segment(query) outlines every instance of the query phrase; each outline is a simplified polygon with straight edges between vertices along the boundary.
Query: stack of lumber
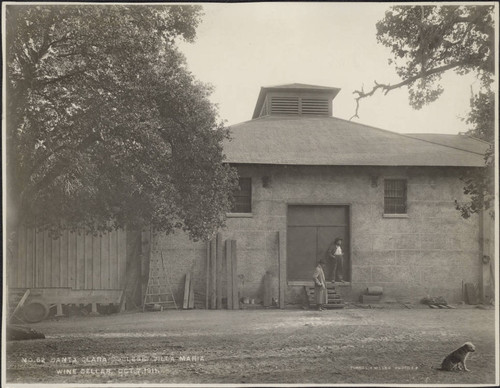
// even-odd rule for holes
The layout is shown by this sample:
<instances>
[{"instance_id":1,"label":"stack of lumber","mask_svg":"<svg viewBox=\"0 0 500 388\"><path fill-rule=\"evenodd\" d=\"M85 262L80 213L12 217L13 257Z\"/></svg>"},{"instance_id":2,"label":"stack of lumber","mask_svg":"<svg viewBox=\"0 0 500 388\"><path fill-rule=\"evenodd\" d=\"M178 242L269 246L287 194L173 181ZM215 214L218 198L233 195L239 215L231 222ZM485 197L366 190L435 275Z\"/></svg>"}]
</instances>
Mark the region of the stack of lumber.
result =
<instances>
[{"instance_id":1,"label":"stack of lumber","mask_svg":"<svg viewBox=\"0 0 500 388\"><path fill-rule=\"evenodd\" d=\"M239 289L238 287L239 281L237 273L237 245L236 240L227 240L223 243L222 235L218 233L216 238L207 243L206 268L206 282L205 305L206 309L223 309L223 297L225 294L225 307L228 309L240 309L239 296ZM225 279L226 290L224 290L223 285Z\"/></svg>"}]
</instances>

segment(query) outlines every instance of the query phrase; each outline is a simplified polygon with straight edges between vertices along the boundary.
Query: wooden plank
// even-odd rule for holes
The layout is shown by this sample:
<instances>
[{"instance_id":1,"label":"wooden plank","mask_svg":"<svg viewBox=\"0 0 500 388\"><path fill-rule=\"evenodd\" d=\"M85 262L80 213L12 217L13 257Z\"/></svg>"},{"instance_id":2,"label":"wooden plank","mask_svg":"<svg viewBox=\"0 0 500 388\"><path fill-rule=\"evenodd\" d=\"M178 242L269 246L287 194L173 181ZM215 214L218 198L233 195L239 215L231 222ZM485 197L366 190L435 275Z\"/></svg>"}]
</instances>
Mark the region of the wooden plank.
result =
<instances>
[{"instance_id":1,"label":"wooden plank","mask_svg":"<svg viewBox=\"0 0 500 388\"><path fill-rule=\"evenodd\" d=\"M52 238L52 249L51 258L52 266L51 281L52 287L60 287L60 238Z\"/></svg>"},{"instance_id":2,"label":"wooden plank","mask_svg":"<svg viewBox=\"0 0 500 388\"><path fill-rule=\"evenodd\" d=\"M101 250L101 237L98 235L92 237L92 289L101 289L101 256L100 258Z\"/></svg>"},{"instance_id":3,"label":"wooden plank","mask_svg":"<svg viewBox=\"0 0 500 388\"><path fill-rule=\"evenodd\" d=\"M188 271L185 276L184 292L183 299L183 309L187 309L188 308L189 298L190 278L190 274Z\"/></svg>"},{"instance_id":4,"label":"wooden plank","mask_svg":"<svg viewBox=\"0 0 500 388\"><path fill-rule=\"evenodd\" d=\"M272 304L272 277L271 275L267 270L264 276L264 285L263 306L265 307L270 307Z\"/></svg>"},{"instance_id":5,"label":"wooden plank","mask_svg":"<svg viewBox=\"0 0 500 388\"><path fill-rule=\"evenodd\" d=\"M211 301L210 306L211 310L216 308L216 240L214 239L210 241L210 272L211 270L210 279L210 297Z\"/></svg>"},{"instance_id":6,"label":"wooden plank","mask_svg":"<svg viewBox=\"0 0 500 388\"><path fill-rule=\"evenodd\" d=\"M35 249L34 244L34 228L26 228L26 278L25 282L26 286L30 288L34 287L34 280L33 282L34 274L34 267L35 267L34 263L35 259L34 250Z\"/></svg>"},{"instance_id":7,"label":"wooden plank","mask_svg":"<svg viewBox=\"0 0 500 388\"><path fill-rule=\"evenodd\" d=\"M119 278L118 255L118 243L117 232L118 231L114 230L109 233L109 251L110 273L110 281L109 285L110 289L115 289L119 288Z\"/></svg>"},{"instance_id":8,"label":"wooden plank","mask_svg":"<svg viewBox=\"0 0 500 388\"><path fill-rule=\"evenodd\" d=\"M109 282L110 284L110 274L109 251L109 233L103 233L100 237L100 252L101 274L101 289L110 289Z\"/></svg>"},{"instance_id":9,"label":"wooden plank","mask_svg":"<svg viewBox=\"0 0 500 388\"><path fill-rule=\"evenodd\" d=\"M26 269L26 227L22 226L18 228L18 255L17 259L18 265L15 266L17 275L16 277L17 281L15 286L18 288L24 288L26 285L25 279Z\"/></svg>"},{"instance_id":10,"label":"wooden plank","mask_svg":"<svg viewBox=\"0 0 500 388\"><path fill-rule=\"evenodd\" d=\"M44 282L43 287L52 287L52 275L51 277L52 269L52 259L51 261L52 253L52 239L49 235L48 231L44 231Z\"/></svg>"},{"instance_id":11,"label":"wooden plank","mask_svg":"<svg viewBox=\"0 0 500 388\"><path fill-rule=\"evenodd\" d=\"M467 303L471 305L475 305L478 304L478 295L476 286L472 283L465 283L465 289L466 293Z\"/></svg>"},{"instance_id":12,"label":"wooden plank","mask_svg":"<svg viewBox=\"0 0 500 388\"><path fill-rule=\"evenodd\" d=\"M206 261L205 259L206 265L206 279L205 300L205 309L209 309L209 291L210 273L209 268L210 270L210 243L208 240L206 243Z\"/></svg>"},{"instance_id":13,"label":"wooden plank","mask_svg":"<svg viewBox=\"0 0 500 388\"><path fill-rule=\"evenodd\" d=\"M231 246L232 248L231 240L226 240L225 245L226 267L226 280L227 308L233 310L233 288L232 275L233 277L232 270L232 253Z\"/></svg>"},{"instance_id":14,"label":"wooden plank","mask_svg":"<svg viewBox=\"0 0 500 388\"><path fill-rule=\"evenodd\" d=\"M194 307L194 296L195 298L194 291L194 282L193 277L190 278L189 291L188 308L191 309L195 308Z\"/></svg>"},{"instance_id":15,"label":"wooden plank","mask_svg":"<svg viewBox=\"0 0 500 388\"><path fill-rule=\"evenodd\" d=\"M72 231L68 231L68 273L67 277L68 281L67 287L76 288L76 274L77 258L76 233Z\"/></svg>"},{"instance_id":16,"label":"wooden plank","mask_svg":"<svg viewBox=\"0 0 500 388\"><path fill-rule=\"evenodd\" d=\"M285 308L285 301L286 279L286 236L285 231L278 231L279 251L279 308Z\"/></svg>"},{"instance_id":17,"label":"wooden plank","mask_svg":"<svg viewBox=\"0 0 500 388\"><path fill-rule=\"evenodd\" d=\"M30 293L30 289L27 289L17 305L11 315L10 318L13 318L21 307L23 306Z\"/></svg>"},{"instance_id":18,"label":"wooden plank","mask_svg":"<svg viewBox=\"0 0 500 388\"><path fill-rule=\"evenodd\" d=\"M85 278L84 289L93 289L93 275L92 277L93 269L93 262L92 258L93 252L93 235L84 232L85 248L84 255L85 253L85 266L84 270L85 274Z\"/></svg>"},{"instance_id":19,"label":"wooden plank","mask_svg":"<svg viewBox=\"0 0 500 388\"><path fill-rule=\"evenodd\" d=\"M117 288L121 289L125 287L126 281L126 268L127 252L127 248L126 231L121 229L117 230L117 243L118 255L117 268L118 284Z\"/></svg>"},{"instance_id":20,"label":"wooden plank","mask_svg":"<svg viewBox=\"0 0 500 388\"><path fill-rule=\"evenodd\" d=\"M222 237L221 233L217 233L216 240L216 257L217 273L216 296L216 301L217 309L222 309L222 293L223 289L222 285L223 277L223 273L222 269L223 265L223 244Z\"/></svg>"},{"instance_id":21,"label":"wooden plank","mask_svg":"<svg viewBox=\"0 0 500 388\"><path fill-rule=\"evenodd\" d=\"M64 230L60 238L60 287L68 287L68 244L68 238L69 230Z\"/></svg>"},{"instance_id":22,"label":"wooden plank","mask_svg":"<svg viewBox=\"0 0 500 388\"><path fill-rule=\"evenodd\" d=\"M44 283L44 234L43 230L37 230L36 235L36 276L35 287L42 287Z\"/></svg>"},{"instance_id":23,"label":"wooden plank","mask_svg":"<svg viewBox=\"0 0 500 388\"><path fill-rule=\"evenodd\" d=\"M236 240L231 240L231 250L232 272L232 283L233 295L232 297L233 309L239 309L239 287L237 267L237 244Z\"/></svg>"},{"instance_id":24,"label":"wooden plank","mask_svg":"<svg viewBox=\"0 0 500 388\"><path fill-rule=\"evenodd\" d=\"M119 312L124 312L126 308L126 295L125 290L122 290L120 296L120 305Z\"/></svg>"},{"instance_id":25,"label":"wooden plank","mask_svg":"<svg viewBox=\"0 0 500 388\"><path fill-rule=\"evenodd\" d=\"M76 285L75 289L85 289L85 280L86 276L85 269L85 234L80 230L75 233L76 241Z\"/></svg>"}]
</instances>

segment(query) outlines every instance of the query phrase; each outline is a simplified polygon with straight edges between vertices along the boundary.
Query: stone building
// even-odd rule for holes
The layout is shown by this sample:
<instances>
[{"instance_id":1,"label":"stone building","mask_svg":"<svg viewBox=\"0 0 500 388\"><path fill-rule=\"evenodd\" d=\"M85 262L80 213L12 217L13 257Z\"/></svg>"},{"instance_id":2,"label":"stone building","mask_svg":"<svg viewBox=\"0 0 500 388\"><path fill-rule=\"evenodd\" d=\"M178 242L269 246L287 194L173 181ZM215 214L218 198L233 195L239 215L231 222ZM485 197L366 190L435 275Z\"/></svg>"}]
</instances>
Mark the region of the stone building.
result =
<instances>
[{"instance_id":1,"label":"stone building","mask_svg":"<svg viewBox=\"0 0 500 388\"><path fill-rule=\"evenodd\" d=\"M490 215L480 213L464 220L455 208L455 200L464 201L462 176L465 171L484 168L483 156L489 144L465 135L400 134L333 117L333 101L340 89L299 84L261 88L252 120L232 126L232 138L223 145L227 161L238 170L240 182L233 209L227 216L226 227L217 234L216 243L192 242L180 231L168 236L132 230L119 230L99 235L66 231L56 240L46 231L20 226L17 236L16 260L6 260L7 283L13 309L20 300L25 300L24 315L28 321L41 320L49 314L50 306L57 305L57 314L63 314L63 305L91 305L94 312L110 304L136 309L144 302L151 268L154 276L160 262L165 266L170 284L178 306L184 303L186 273L191 275L196 307L237 307L231 300L254 299L258 305L266 294L274 297L280 307L304 303L304 286L313 285L312 274L317 262L324 257L328 246L338 237L344 241L344 282L336 287L344 301L356 301L368 286L383 287L383 301L417 302L425 296L442 296L452 303L463 299L463 283L476 283L483 301L493 297L494 232ZM231 265L229 257L227 241L231 241ZM155 280L166 278L160 274Z\"/></svg>"},{"instance_id":2,"label":"stone building","mask_svg":"<svg viewBox=\"0 0 500 388\"><path fill-rule=\"evenodd\" d=\"M227 226L220 231L222 239L237 240L237 266L239 278L239 295L262 301L264 276L268 271L273 277L273 293L282 308L287 304L301 303L303 285L312 284L312 273L317 262L324 257L328 245L337 237L344 238L345 282L337 288L346 301L355 301L368 286L383 286L385 301L416 302L426 295L442 296L452 302L462 301L463 283L478 283L481 289L487 289L490 267L480 259L486 254L493 255L491 227L486 215L477 215L465 220L455 208L455 200L465 200L460 176L467 170L484 167L483 155L489 144L465 135L400 134L332 117L332 102L340 89L310 85L293 84L261 88L252 120L231 126L232 139L224 144L227 161L239 170L240 184L233 211L227 215ZM205 243L189 241L184 234L178 232L169 236L153 236L146 256L163 255L168 264L170 279L176 286L178 298L182 297L184 273L191 272L196 293L206 294L207 264L207 247Z\"/></svg>"}]
</instances>

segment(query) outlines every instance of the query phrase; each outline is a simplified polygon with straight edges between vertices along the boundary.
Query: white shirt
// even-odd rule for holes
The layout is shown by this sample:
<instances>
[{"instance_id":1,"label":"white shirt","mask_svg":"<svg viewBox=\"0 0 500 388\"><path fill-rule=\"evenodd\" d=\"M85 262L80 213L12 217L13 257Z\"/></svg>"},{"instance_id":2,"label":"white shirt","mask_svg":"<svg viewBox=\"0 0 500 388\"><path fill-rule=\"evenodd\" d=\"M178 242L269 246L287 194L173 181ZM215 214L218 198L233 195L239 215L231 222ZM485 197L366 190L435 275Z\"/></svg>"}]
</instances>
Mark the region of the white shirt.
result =
<instances>
[{"instance_id":1,"label":"white shirt","mask_svg":"<svg viewBox=\"0 0 500 388\"><path fill-rule=\"evenodd\" d=\"M342 252L341 246L338 246L337 244L336 249L334 255L340 255L344 254Z\"/></svg>"}]
</instances>

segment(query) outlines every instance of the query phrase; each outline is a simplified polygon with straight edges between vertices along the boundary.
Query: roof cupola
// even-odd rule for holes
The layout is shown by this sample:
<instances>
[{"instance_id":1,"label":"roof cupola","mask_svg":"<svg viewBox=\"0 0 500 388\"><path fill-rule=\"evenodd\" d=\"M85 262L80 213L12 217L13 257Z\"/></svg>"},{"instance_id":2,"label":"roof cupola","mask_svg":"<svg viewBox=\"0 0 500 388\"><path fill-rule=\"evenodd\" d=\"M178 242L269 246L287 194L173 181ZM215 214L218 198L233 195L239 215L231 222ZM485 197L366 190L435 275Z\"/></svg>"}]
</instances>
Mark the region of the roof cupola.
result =
<instances>
[{"instance_id":1,"label":"roof cupola","mask_svg":"<svg viewBox=\"0 0 500 388\"><path fill-rule=\"evenodd\" d=\"M301 115L308 116L332 116L332 101L341 89L337 88L295 83L291 84L267 87L262 87L257 102L252 119L272 115L286 115L297 116Z\"/></svg>"}]
</instances>

